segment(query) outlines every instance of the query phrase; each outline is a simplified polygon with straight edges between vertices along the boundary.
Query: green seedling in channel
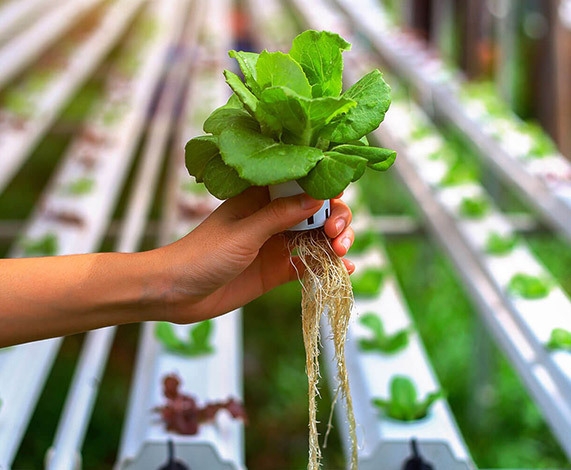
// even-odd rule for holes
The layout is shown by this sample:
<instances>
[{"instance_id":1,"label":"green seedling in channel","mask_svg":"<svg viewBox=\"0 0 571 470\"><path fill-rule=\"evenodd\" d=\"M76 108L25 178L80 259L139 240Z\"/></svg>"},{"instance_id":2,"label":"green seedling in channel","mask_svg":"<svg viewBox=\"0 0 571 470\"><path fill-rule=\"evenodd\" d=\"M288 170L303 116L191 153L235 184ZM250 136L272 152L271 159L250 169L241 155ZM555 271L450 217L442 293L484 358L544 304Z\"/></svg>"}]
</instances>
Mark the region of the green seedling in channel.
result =
<instances>
[{"instance_id":1,"label":"green seedling in channel","mask_svg":"<svg viewBox=\"0 0 571 470\"><path fill-rule=\"evenodd\" d=\"M551 333L550 338L546 345L547 348L553 351L566 351L571 352L571 331L561 328L554 328Z\"/></svg>"},{"instance_id":2,"label":"green seedling in channel","mask_svg":"<svg viewBox=\"0 0 571 470\"><path fill-rule=\"evenodd\" d=\"M385 354L392 354L404 348L408 345L411 329L402 329L393 334L387 334L384 328L383 322L379 316L372 311L361 316L359 321L361 325L368 329L372 335L370 338L360 338L358 343L361 350L365 352L379 352Z\"/></svg>"},{"instance_id":3,"label":"green seedling in channel","mask_svg":"<svg viewBox=\"0 0 571 470\"><path fill-rule=\"evenodd\" d=\"M90 193L94 189L95 185L95 181L93 178L85 177L80 177L70 182L63 187L62 190L63 193L68 195L79 196L84 195Z\"/></svg>"},{"instance_id":4,"label":"green seedling in channel","mask_svg":"<svg viewBox=\"0 0 571 470\"><path fill-rule=\"evenodd\" d=\"M168 351L183 355L192 357L210 354L214 352L214 348L211 344L212 330L212 322L209 320L198 323L189 329L189 335L186 340L179 337L176 333L172 324L167 322L157 322L155 332L156 337Z\"/></svg>"},{"instance_id":5,"label":"green seedling in channel","mask_svg":"<svg viewBox=\"0 0 571 470\"><path fill-rule=\"evenodd\" d=\"M424 399L420 400L414 383L409 377L397 375L392 380L390 386L390 396L388 399L374 398L371 403L382 412L386 416L399 421L413 421L421 419L427 416L430 409L435 401L445 396L443 391L430 392Z\"/></svg>"},{"instance_id":6,"label":"green seedling in channel","mask_svg":"<svg viewBox=\"0 0 571 470\"><path fill-rule=\"evenodd\" d=\"M469 197L463 198L460 204L459 208L459 212L461 216L468 218L474 219L478 219L483 217L489 212L491 208L490 203L487 199L481 196L475 197Z\"/></svg>"},{"instance_id":7,"label":"green seedling in channel","mask_svg":"<svg viewBox=\"0 0 571 470\"><path fill-rule=\"evenodd\" d=\"M522 298L531 300L545 298L550 292L552 287L552 283L549 279L524 273L516 273L510 280L507 289L511 295Z\"/></svg>"},{"instance_id":8,"label":"green seedling in channel","mask_svg":"<svg viewBox=\"0 0 571 470\"><path fill-rule=\"evenodd\" d=\"M386 278L389 273L389 270L385 268L374 267L370 267L364 269L361 271L352 275L351 280L355 297L373 297L379 294Z\"/></svg>"},{"instance_id":9,"label":"green seedling in channel","mask_svg":"<svg viewBox=\"0 0 571 470\"><path fill-rule=\"evenodd\" d=\"M20 241L20 245L23 251L24 255L29 257L36 256L51 256L56 254L58 249L58 240L56 235L52 233L48 233L40 238L25 238Z\"/></svg>"},{"instance_id":10,"label":"green seedling in channel","mask_svg":"<svg viewBox=\"0 0 571 470\"><path fill-rule=\"evenodd\" d=\"M485 243L485 252L489 254L499 256L506 255L512 252L515 247L519 242L519 238L514 234L502 234L495 232L489 234Z\"/></svg>"}]
</instances>

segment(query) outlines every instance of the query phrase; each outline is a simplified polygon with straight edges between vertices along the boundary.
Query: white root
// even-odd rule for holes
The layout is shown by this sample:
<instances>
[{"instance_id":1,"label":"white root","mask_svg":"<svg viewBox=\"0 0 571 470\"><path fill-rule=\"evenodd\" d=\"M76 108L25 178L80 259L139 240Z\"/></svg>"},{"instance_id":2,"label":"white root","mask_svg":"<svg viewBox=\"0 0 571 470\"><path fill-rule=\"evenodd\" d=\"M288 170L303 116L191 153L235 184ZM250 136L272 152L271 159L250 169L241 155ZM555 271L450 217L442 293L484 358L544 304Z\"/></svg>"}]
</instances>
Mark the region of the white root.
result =
<instances>
[{"instance_id":1,"label":"white root","mask_svg":"<svg viewBox=\"0 0 571 470\"><path fill-rule=\"evenodd\" d=\"M290 240L291 250L298 255L305 268L302 280L302 315L303 337L306 354L306 370L308 378L309 398L309 455L308 470L316 470L320 469L321 453L318 439L319 435L317 427L317 398L319 394L318 382L320 377L319 366L320 338L320 317L326 312L331 329L337 367L338 388L335 397L340 391L345 400L348 425L352 451L350 466L351 470L357 470L357 448L356 427L345 359L345 343L349 321L354 301L351 283L346 267L340 258L335 254L327 237L321 229L292 233ZM331 411L333 414L334 400Z\"/></svg>"}]
</instances>

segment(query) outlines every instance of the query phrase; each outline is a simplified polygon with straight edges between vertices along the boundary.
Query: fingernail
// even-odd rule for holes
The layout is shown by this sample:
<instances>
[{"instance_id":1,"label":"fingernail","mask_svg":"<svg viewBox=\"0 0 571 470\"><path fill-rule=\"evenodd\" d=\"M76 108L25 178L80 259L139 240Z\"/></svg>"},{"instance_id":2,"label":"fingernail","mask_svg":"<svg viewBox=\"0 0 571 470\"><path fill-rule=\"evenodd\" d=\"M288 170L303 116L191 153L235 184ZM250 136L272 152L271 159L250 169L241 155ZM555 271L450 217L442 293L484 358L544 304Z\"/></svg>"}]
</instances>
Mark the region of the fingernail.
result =
<instances>
[{"instance_id":1,"label":"fingernail","mask_svg":"<svg viewBox=\"0 0 571 470\"><path fill-rule=\"evenodd\" d=\"M346 226L346 221L340 218L335 221L335 226L337 233L338 234L339 234L343 231Z\"/></svg>"},{"instance_id":2,"label":"fingernail","mask_svg":"<svg viewBox=\"0 0 571 470\"><path fill-rule=\"evenodd\" d=\"M352 245L352 242L350 238L346 237L344 237L340 242L343 247L348 251Z\"/></svg>"},{"instance_id":3,"label":"fingernail","mask_svg":"<svg viewBox=\"0 0 571 470\"><path fill-rule=\"evenodd\" d=\"M348 261L345 257L344 260L344 262L346 267L349 274L351 274L355 271L355 267L354 263L349 260Z\"/></svg>"}]
</instances>

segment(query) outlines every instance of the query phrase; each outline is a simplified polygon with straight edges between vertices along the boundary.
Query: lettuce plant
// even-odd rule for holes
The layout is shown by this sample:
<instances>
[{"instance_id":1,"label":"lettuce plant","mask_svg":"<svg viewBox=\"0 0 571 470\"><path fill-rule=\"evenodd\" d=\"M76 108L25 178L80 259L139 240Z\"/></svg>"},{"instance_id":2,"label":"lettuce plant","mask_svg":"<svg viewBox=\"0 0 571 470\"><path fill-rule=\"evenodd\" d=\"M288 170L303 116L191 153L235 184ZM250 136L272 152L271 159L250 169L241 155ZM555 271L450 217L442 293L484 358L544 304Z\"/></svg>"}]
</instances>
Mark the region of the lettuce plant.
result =
<instances>
[{"instance_id":1,"label":"lettuce plant","mask_svg":"<svg viewBox=\"0 0 571 470\"><path fill-rule=\"evenodd\" d=\"M25 256L48 256L55 255L58 250L58 237L53 233L48 233L43 236L38 238L24 238L19 242Z\"/></svg>"},{"instance_id":2,"label":"lettuce plant","mask_svg":"<svg viewBox=\"0 0 571 470\"><path fill-rule=\"evenodd\" d=\"M500 256L508 254L515 248L519 241L518 237L514 234L508 234L504 235L496 232L491 232L488 236L485 243L485 249L486 253L493 255Z\"/></svg>"},{"instance_id":3,"label":"lettuce plant","mask_svg":"<svg viewBox=\"0 0 571 470\"><path fill-rule=\"evenodd\" d=\"M571 352L571 331L561 328L554 328L551 333L550 338L546 345L547 348L553 351L558 350L568 351Z\"/></svg>"},{"instance_id":4,"label":"lettuce plant","mask_svg":"<svg viewBox=\"0 0 571 470\"><path fill-rule=\"evenodd\" d=\"M195 435L199 433L200 427L204 424L213 422L218 412L225 409L233 418L247 423L247 415L242 403L234 398L229 398L224 401L208 402L203 405L199 404L196 397L181 391L181 380L176 374L168 374L163 379L163 394L166 401L163 405L154 407L153 412L158 413L167 431L177 434L186 435Z\"/></svg>"},{"instance_id":5,"label":"lettuce plant","mask_svg":"<svg viewBox=\"0 0 571 470\"><path fill-rule=\"evenodd\" d=\"M369 267L352 275L351 280L355 297L372 297L376 295L380 292L387 274L390 272L386 269L375 267Z\"/></svg>"},{"instance_id":6,"label":"lettuce plant","mask_svg":"<svg viewBox=\"0 0 571 470\"><path fill-rule=\"evenodd\" d=\"M62 193L70 195L79 196L87 194L91 192L94 188L95 184L95 180L90 177L81 177L71 181L62 188Z\"/></svg>"},{"instance_id":7,"label":"lettuce plant","mask_svg":"<svg viewBox=\"0 0 571 470\"><path fill-rule=\"evenodd\" d=\"M359 254L363 253L370 248L380 243L380 238L378 233L372 230L368 230L361 233L356 234L354 242L350 249L352 254Z\"/></svg>"},{"instance_id":8,"label":"lettuce plant","mask_svg":"<svg viewBox=\"0 0 571 470\"><path fill-rule=\"evenodd\" d=\"M209 320L198 323L189 330L189 335L187 340L179 338L174 331L173 325L167 322L160 322L156 324L155 333L156 338L160 341L167 350L179 354L187 356L197 356L210 354L215 351L211 344L212 328L212 322Z\"/></svg>"},{"instance_id":9,"label":"lettuce plant","mask_svg":"<svg viewBox=\"0 0 571 470\"><path fill-rule=\"evenodd\" d=\"M397 375L392 380L390 386L390 394L389 399L373 398L372 404L380 410L387 416L394 419L402 421L412 421L421 419L427 416L429 410L433 403L440 398L444 398L444 391L439 391L431 392L422 400L418 398L418 393L414 383L409 377Z\"/></svg>"},{"instance_id":10,"label":"lettuce plant","mask_svg":"<svg viewBox=\"0 0 571 470\"><path fill-rule=\"evenodd\" d=\"M459 207L459 212L461 216L468 218L474 219L478 219L484 217L490 210L490 204L488 200L481 196L476 197L467 197L462 200Z\"/></svg>"},{"instance_id":11,"label":"lettuce plant","mask_svg":"<svg viewBox=\"0 0 571 470\"><path fill-rule=\"evenodd\" d=\"M516 273L510 280L507 288L509 293L515 296L530 300L543 298L547 296L552 288L552 284L549 279L524 273Z\"/></svg>"},{"instance_id":12,"label":"lettuce plant","mask_svg":"<svg viewBox=\"0 0 571 470\"><path fill-rule=\"evenodd\" d=\"M383 323L380 317L374 313L370 312L361 316L360 320L360 324L367 328L371 332L372 337L359 339L359 348L365 352L379 352L385 354L389 354L394 353L402 349L408 345L409 336L411 331L410 329L402 329L391 335L386 333Z\"/></svg>"},{"instance_id":13,"label":"lettuce plant","mask_svg":"<svg viewBox=\"0 0 571 470\"><path fill-rule=\"evenodd\" d=\"M378 127L383 120L390 104L390 89L379 70L372 70L344 91L342 82L343 66L342 55L351 45L337 34L325 31L308 30L295 37L289 52L267 52L255 53L231 50L229 55L237 61L242 77L229 70L224 71L226 82L233 92L227 103L212 112L202 126L206 134L190 139L185 146L186 167L195 180L204 184L210 193L220 199L232 198L251 186L267 186L294 181L308 194L317 199L331 199L362 176L367 168L378 171L388 170L397 156L393 150L368 146L366 136ZM322 229L297 232L288 239L289 246L304 266L301 306L309 394L309 469L315 470L320 467L321 452L318 440L316 403L318 395L320 339L320 317L326 314L331 325L340 391L345 401L351 451L349 468L356 470L358 466L356 426L345 361L345 341L354 298L350 278L342 261L334 252Z\"/></svg>"},{"instance_id":14,"label":"lettuce plant","mask_svg":"<svg viewBox=\"0 0 571 470\"><path fill-rule=\"evenodd\" d=\"M266 186L294 180L311 196L318 199L329 199L339 194L352 182L360 178L367 167L379 171L389 169L397 154L392 150L368 146L366 136L380 125L390 104L390 89L379 70L372 70L344 92L342 88L343 54L351 45L335 33L309 30L295 37L289 53L264 51L258 54L233 50L228 54L238 62L243 78L228 70L224 71L225 80L234 93L226 104L215 110L204 123L203 129L208 134L191 139L185 146L187 170L198 182L202 182L214 196L224 199L237 195L249 186Z\"/></svg>"},{"instance_id":15,"label":"lettuce plant","mask_svg":"<svg viewBox=\"0 0 571 470\"><path fill-rule=\"evenodd\" d=\"M454 186L478 181L478 169L473 165L467 163L460 159L456 159L441 180L440 185L445 187L450 186Z\"/></svg>"}]
</instances>

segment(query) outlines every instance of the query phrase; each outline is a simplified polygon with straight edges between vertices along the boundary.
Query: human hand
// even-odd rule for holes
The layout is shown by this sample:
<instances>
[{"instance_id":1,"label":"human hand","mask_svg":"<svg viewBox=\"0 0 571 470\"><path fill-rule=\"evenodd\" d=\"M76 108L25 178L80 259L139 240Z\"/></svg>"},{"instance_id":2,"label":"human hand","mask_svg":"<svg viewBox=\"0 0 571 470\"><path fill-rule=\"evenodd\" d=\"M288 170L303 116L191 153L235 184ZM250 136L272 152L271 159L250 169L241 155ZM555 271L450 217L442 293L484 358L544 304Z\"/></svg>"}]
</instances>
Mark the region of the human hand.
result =
<instances>
[{"instance_id":1,"label":"human hand","mask_svg":"<svg viewBox=\"0 0 571 470\"><path fill-rule=\"evenodd\" d=\"M226 201L195 229L178 241L150 252L156 256L155 264L163 266L167 263L164 286L162 319L179 323L188 323L214 317L239 307L277 286L297 278L304 267L289 253L286 237L281 232L314 214L322 203L304 195L281 198L270 201L266 188L250 188L238 196ZM344 202L337 198L331 201L331 214L324 226L325 234L331 238L332 247L337 255L344 256L355 238L351 226L351 211ZM343 260L349 272L353 272L354 266L349 260Z\"/></svg>"}]
</instances>

